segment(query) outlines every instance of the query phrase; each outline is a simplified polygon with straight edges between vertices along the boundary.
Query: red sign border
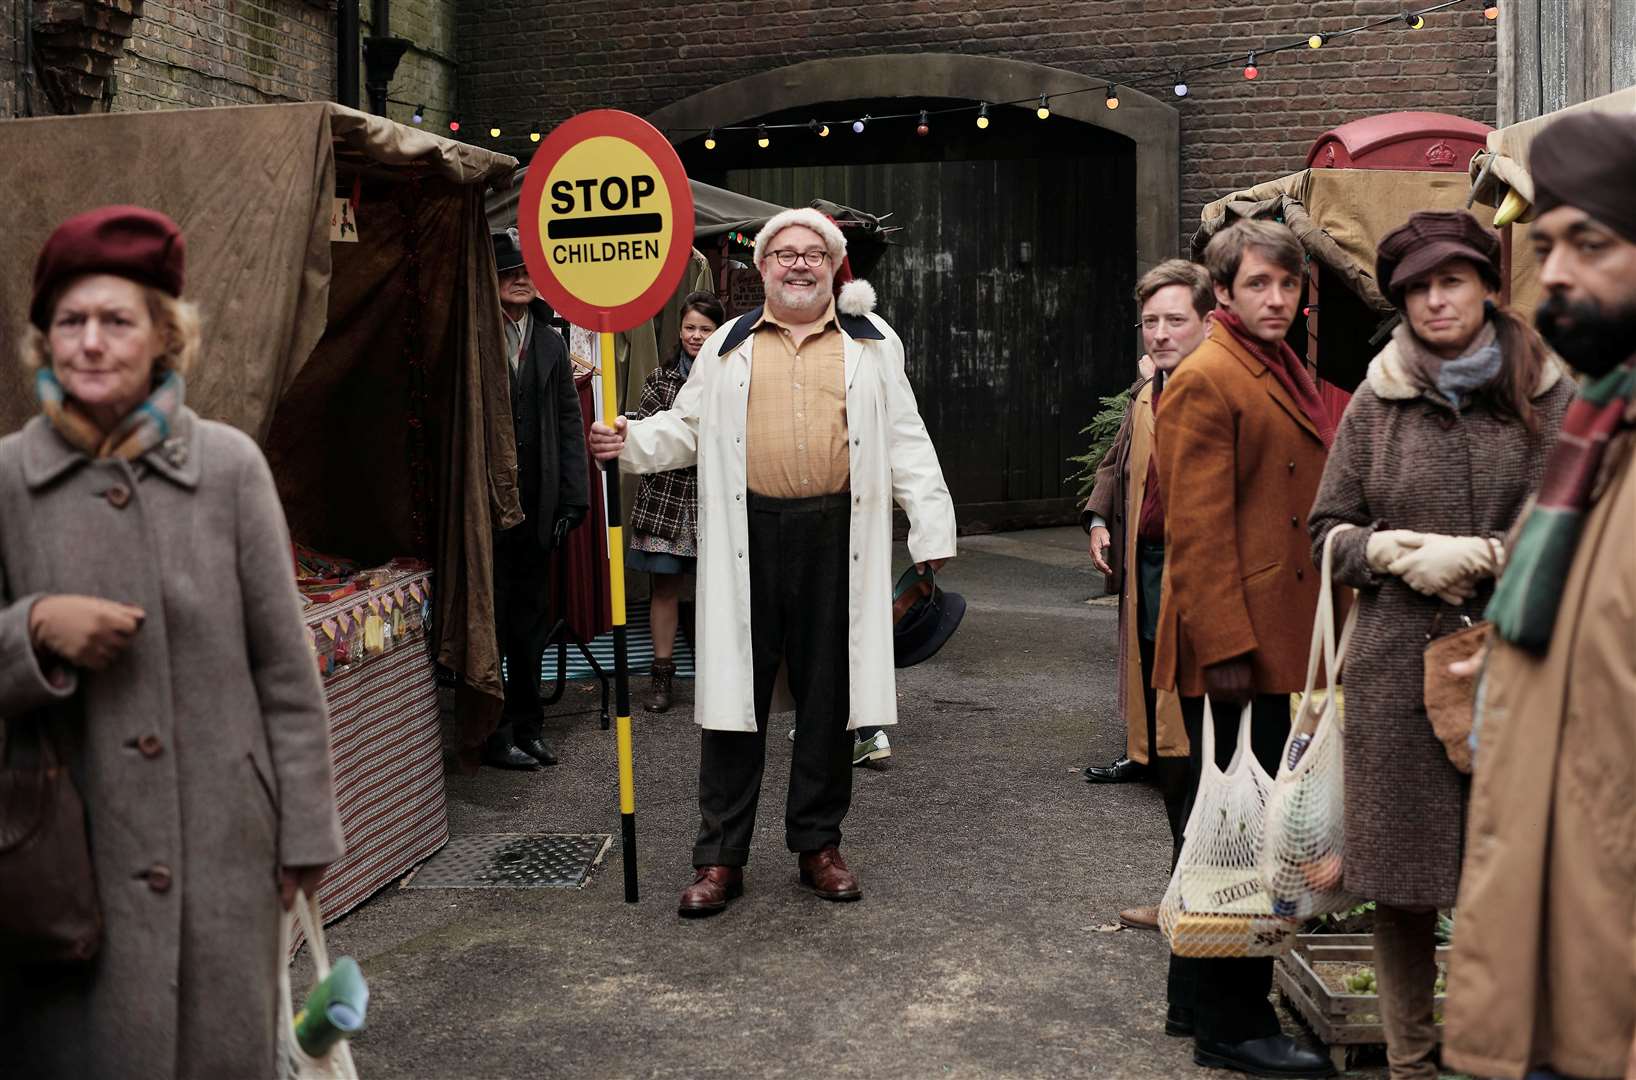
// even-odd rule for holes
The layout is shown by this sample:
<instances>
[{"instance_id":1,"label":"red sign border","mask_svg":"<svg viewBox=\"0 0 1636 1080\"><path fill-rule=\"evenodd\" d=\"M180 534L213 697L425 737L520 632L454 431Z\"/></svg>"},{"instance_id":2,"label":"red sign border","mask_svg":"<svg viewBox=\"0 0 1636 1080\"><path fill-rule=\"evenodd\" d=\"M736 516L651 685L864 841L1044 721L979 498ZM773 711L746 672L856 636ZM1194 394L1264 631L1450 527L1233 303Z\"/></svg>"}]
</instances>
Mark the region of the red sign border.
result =
<instances>
[{"instance_id":1,"label":"red sign border","mask_svg":"<svg viewBox=\"0 0 1636 1080\"><path fill-rule=\"evenodd\" d=\"M673 294L690 259L694 226L694 207L689 180L674 147L664 135L642 118L619 110L602 109L578 114L551 131L530 160L518 201L518 227L523 255L533 281L549 304L573 324L600 332L620 332L635 328L658 313ZM554 275L546 258L538 222L546 181L555 165L572 147L594 137L614 137L632 143L655 163L671 197L670 250L655 282L638 297L609 310L580 300Z\"/></svg>"}]
</instances>

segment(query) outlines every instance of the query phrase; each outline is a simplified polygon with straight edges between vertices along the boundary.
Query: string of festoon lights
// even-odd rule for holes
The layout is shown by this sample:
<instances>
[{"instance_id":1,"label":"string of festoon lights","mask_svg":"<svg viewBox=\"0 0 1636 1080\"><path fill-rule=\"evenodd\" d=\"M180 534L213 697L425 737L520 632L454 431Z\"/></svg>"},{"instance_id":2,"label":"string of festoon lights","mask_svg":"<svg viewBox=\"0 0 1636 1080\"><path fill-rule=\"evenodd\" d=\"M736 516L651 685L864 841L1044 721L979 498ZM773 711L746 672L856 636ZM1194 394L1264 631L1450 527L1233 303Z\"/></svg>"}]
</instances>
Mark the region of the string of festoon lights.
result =
<instances>
[{"instance_id":1,"label":"string of festoon lights","mask_svg":"<svg viewBox=\"0 0 1636 1080\"><path fill-rule=\"evenodd\" d=\"M968 114L978 129L987 130L1001 108L1033 105L1037 119L1050 119L1053 101L1089 93L1103 92L1105 108L1113 111L1120 107L1119 88L1168 87L1176 98L1188 98L1192 92L1189 76L1238 67L1246 81L1256 81L1268 57L1298 49L1322 50L1363 32L1392 27L1415 31L1426 26L1426 17L1459 6L1481 2L1485 18L1492 23L1499 18L1499 0L1445 0L1435 5L1409 10L1335 30L1314 30L1305 35L1264 44L1204 62L1137 73L1116 81L1067 91L1047 92L1007 101L982 101L933 109L923 108L895 113L788 122L669 129L672 136L704 135L703 149L713 152L727 135L753 135L759 149L769 149L776 133L801 132L824 139L839 129L862 135L871 126L912 119L916 136L928 137L933 129L933 122ZM417 126L425 121L425 104L414 105L410 121ZM464 126L456 115L446 122L450 133L460 133ZM490 139L502 139L504 131L493 124L485 132ZM540 127L529 129L528 140L537 144L543 136ZM410 102L388 99L406 107Z\"/></svg>"}]
</instances>

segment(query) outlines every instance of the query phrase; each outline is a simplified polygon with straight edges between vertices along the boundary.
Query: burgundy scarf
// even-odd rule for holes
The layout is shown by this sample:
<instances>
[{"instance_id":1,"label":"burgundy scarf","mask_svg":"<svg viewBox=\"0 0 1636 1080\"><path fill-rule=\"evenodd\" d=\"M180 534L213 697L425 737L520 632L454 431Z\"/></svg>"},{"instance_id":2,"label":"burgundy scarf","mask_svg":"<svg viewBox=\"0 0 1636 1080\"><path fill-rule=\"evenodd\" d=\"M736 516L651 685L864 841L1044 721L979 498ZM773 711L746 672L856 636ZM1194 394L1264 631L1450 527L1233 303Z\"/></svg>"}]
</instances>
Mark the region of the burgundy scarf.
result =
<instances>
[{"instance_id":1,"label":"burgundy scarf","mask_svg":"<svg viewBox=\"0 0 1636 1080\"><path fill-rule=\"evenodd\" d=\"M1317 385L1302 361L1283 339L1273 345L1256 338L1234 313L1219 307L1214 314L1215 321L1221 325L1242 345L1264 364L1316 427L1327 450L1332 446L1336 425L1334 414L1319 392Z\"/></svg>"}]
</instances>

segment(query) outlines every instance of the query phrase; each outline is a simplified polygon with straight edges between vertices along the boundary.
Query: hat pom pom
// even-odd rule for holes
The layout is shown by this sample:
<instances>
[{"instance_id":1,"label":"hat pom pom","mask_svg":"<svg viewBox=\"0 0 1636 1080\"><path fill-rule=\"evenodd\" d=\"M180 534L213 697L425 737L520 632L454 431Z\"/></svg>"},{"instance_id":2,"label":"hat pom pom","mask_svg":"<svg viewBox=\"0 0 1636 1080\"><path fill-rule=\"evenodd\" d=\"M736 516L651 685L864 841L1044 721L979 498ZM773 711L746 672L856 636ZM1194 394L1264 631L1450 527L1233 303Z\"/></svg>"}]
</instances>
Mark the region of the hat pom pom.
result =
<instances>
[{"instance_id":1,"label":"hat pom pom","mask_svg":"<svg viewBox=\"0 0 1636 1080\"><path fill-rule=\"evenodd\" d=\"M877 295L875 290L865 279L853 279L842 285L837 298L837 310L844 315L861 316L874 311L877 303Z\"/></svg>"}]
</instances>

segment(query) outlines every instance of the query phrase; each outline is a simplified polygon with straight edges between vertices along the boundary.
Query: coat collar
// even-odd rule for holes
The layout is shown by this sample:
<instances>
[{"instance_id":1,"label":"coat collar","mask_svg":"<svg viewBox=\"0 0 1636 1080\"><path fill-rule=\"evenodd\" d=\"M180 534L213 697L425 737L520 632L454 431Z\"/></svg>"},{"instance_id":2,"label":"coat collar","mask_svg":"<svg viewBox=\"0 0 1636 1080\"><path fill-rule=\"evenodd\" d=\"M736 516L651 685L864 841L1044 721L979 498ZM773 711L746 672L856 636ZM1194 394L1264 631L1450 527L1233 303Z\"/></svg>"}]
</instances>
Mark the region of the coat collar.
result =
<instances>
[{"instance_id":1,"label":"coat collar","mask_svg":"<svg viewBox=\"0 0 1636 1080\"><path fill-rule=\"evenodd\" d=\"M1376 396L1384 400L1399 401L1412 400L1423 395L1410 373L1408 359L1404 354L1399 335L1411 332L1405 323L1400 323L1389 341L1369 364L1366 375L1366 381ZM1562 362L1552 353L1547 359L1531 397L1538 398L1550 391L1563 376Z\"/></svg>"},{"instance_id":2,"label":"coat collar","mask_svg":"<svg viewBox=\"0 0 1636 1080\"><path fill-rule=\"evenodd\" d=\"M1311 436L1321 441L1322 437L1313 421L1285 389L1278 378L1272 377L1267 365L1241 342L1223 325L1218 322L1212 326L1207 340L1213 341L1220 345L1236 359L1257 379L1266 378L1264 385L1269 396Z\"/></svg>"},{"instance_id":3,"label":"coat collar","mask_svg":"<svg viewBox=\"0 0 1636 1080\"><path fill-rule=\"evenodd\" d=\"M25 425L22 434L24 483L32 490L41 489L70 472L90 462L90 457L64 440L44 416L36 416ZM191 409L184 407L177 416L172 436L139 459L155 473L184 488L196 489L200 476L197 416Z\"/></svg>"},{"instance_id":4,"label":"coat collar","mask_svg":"<svg viewBox=\"0 0 1636 1080\"><path fill-rule=\"evenodd\" d=\"M746 340L761 322L764 312L764 306L759 306L733 320L719 350L719 355L725 355L735 349ZM885 340L885 335L867 315L849 315L837 312L836 321L840 329L850 340Z\"/></svg>"}]
</instances>

